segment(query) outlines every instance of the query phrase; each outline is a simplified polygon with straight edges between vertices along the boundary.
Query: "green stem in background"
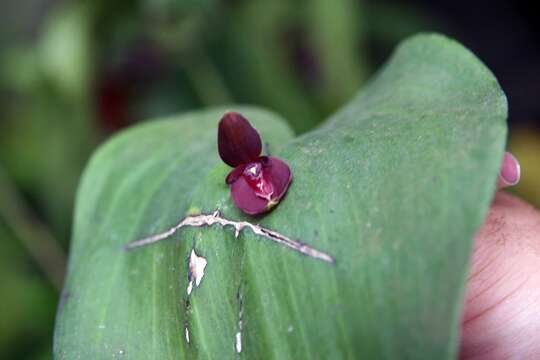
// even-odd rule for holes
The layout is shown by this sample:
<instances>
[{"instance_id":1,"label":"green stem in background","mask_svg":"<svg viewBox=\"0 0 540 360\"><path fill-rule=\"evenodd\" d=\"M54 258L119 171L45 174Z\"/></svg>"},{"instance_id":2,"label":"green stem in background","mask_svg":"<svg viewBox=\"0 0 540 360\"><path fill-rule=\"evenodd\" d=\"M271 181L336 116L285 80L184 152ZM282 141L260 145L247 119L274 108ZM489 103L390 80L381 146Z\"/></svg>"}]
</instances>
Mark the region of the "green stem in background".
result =
<instances>
[{"instance_id":1,"label":"green stem in background","mask_svg":"<svg viewBox=\"0 0 540 360\"><path fill-rule=\"evenodd\" d=\"M228 89L219 71L207 53L203 50L198 52L196 60L189 63L184 66L186 73L191 81L192 85L201 101L204 105L209 106L225 104L233 102L233 98Z\"/></svg>"},{"instance_id":2,"label":"green stem in background","mask_svg":"<svg viewBox=\"0 0 540 360\"><path fill-rule=\"evenodd\" d=\"M27 252L38 265L52 284L57 290L61 290L63 283L66 261L65 255L59 243L50 232L48 228L41 222L37 218L1 167L0 169L0 217L13 232L21 242Z\"/></svg>"},{"instance_id":3,"label":"green stem in background","mask_svg":"<svg viewBox=\"0 0 540 360\"><path fill-rule=\"evenodd\" d=\"M333 111L336 107L340 106L353 95L363 82L366 71L366 55L362 37L362 4L357 1L347 0L328 1L324 0L312 0L307 12L310 35L315 47L316 54L320 62L322 76L324 83L321 89L321 96L327 111Z\"/></svg>"},{"instance_id":4,"label":"green stem in background","mask_svg":"<svg viewBox=\"0 0 540 360\"><path fill-rule=\"evenodd\" d=\"M289 15L292 2L281 0L268 1L259 0L247 2L236 11L227 30L227 46L230 66L237 69L238 76L234 81L241 84L238 88L249 89L249 93L243 95L250 101L273 109L283 115L297 133L302 133L313 128L322 120L317 107L308 97L301 81L285 56L283 44L284 30L289 28L296 22Z\"/></svg>"}]
</instances>

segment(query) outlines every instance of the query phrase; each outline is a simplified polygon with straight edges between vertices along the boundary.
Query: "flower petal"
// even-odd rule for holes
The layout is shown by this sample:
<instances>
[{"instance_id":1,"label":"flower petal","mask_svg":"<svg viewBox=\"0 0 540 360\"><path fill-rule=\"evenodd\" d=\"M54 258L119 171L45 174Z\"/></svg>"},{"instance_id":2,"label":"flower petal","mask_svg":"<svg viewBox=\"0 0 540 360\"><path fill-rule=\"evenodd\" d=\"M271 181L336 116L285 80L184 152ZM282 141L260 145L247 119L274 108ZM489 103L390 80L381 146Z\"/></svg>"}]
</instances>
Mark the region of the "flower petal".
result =
<instances>
[{"instance_id":1,"label":"flower petal","mask_svg":"<svg viewBox=\"0 0 540 360\"><path fill-rule=\"evenodd\" d=\"M231 184L235 182L242 174L244 170L245 166L243 163L242 165L238 166L231 171L229 173L226 178L226 183L230 185Z\"/></svg>"},{"instance_id":2,"label":"flower petal","mask_svg":"<svg viewBox=\"0 0 540 360\"><path fill-rule=\"evenodd\" d=\"M268 211L267 204L269 203L268 200L262 198L257 196L252 188L243 177L239 177L231 186L231 196L236 206L245 213L251 215L257 215Z\"/></svg>"},{"instance_id":3,"label":"flower petal","mask_svg":"<svg viewBox=\"0 0 540 360\"><path fill-rule=\"evenodd\" d=\"M268 157L266 161L263 161L263 170L265 179L271 183L274 189L274 192L272 197L272 201L279 201L287 191L289 185L292 180L292 174L288 165L283 161L275 157Z\"/></svg>"},{"instance_id":4,"label":"flower petal","mask_svg":"<svg viewBox=\"0 0 540 360\"><path fill-rule=\"evenodd\" d=\"M285 194L292 179L292 175L289 166L283 161L274 157L261 157L257 160L263 165L263 177L272 185L273 191L270 199L266 199L258 195L256 189L250 185L244 174L238 177L231 183L231 196L236 206L244 212L250 215L256 215L264 213L270 210L279 203L281 199ZM227 180L235 173L236 175L237 168L228 175Z\"/></svg>"},{"instance_id":5,"label":"flower petal","mask_svg":"<svg viewBox=\"0 0 540 360\"><path fill-rule=\"evenodd\" d=\"M218 144L219 154L222 160L231 167L236 167L241 164L244 164L253 161L258 158L262 150L262 146L261 139L258 133L251 125L240 113L230 112L224 115L219 123L218 134Z\"/></svg>"}]
</instances>

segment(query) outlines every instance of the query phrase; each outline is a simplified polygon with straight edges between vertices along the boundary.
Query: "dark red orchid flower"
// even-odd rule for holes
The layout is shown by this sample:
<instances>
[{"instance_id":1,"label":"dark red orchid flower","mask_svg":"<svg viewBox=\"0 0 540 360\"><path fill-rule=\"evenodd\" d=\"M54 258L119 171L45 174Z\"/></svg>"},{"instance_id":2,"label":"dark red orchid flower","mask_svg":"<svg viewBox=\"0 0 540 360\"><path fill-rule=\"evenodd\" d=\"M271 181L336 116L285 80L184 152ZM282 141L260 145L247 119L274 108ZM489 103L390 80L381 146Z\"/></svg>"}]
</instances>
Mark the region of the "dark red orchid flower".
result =
<instances>
[{"instance_id":1,"label":"dark red orchid flower","mask_svg":"<svg viewBox=\"0 0 540 360\"><path fill-rule=\"evenodd\" d=\"M231 196L236 206L246 214L255 215L265 213L277 205L286 192L292 179L291 171L285 162L277 158L269 156L260 156L262 149L261 139L258 133L240 113L230 112L224 115L219 123L218 136L218 148L220 157L225 163L234 168L226 178L226 183L231 187Z\"/></svg>"}]
</instances>

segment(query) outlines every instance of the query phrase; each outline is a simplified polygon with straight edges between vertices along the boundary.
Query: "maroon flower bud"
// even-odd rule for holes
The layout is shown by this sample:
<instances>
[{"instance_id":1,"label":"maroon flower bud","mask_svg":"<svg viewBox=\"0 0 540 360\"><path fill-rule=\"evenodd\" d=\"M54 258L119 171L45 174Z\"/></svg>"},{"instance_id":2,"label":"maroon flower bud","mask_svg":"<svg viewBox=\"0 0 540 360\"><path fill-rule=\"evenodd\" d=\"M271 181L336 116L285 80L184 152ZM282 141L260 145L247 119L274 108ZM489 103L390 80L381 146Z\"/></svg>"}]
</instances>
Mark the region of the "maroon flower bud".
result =
<instances>
[{"instance_id":1,"label":"maroon flower bud","mask_svg":"<svg viewBox=\"0 0 540 360\"><path fill-rule=\"evenodd\" d=\"M274 157L260 156L262 145L261 139L258 133L240 113L229 112L224 115L219 123L218 136L218 143L219 155L224 162L234 168L226 177L226 183L230 185L232 198L236 206L249 215L257 215L268 211L277 205L286 192L292 179L292 174L287 164L283 161Z\"/></svg>"}]
</instances>

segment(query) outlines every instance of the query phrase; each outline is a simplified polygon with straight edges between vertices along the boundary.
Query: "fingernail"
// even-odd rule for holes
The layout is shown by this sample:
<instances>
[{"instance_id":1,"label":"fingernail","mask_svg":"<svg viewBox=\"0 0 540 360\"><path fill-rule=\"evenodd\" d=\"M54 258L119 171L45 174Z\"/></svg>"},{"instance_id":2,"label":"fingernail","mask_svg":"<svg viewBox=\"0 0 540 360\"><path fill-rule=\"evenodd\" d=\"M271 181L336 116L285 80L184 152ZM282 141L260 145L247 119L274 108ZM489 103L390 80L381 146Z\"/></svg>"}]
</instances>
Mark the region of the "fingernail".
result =
<instances>
[{"instance_id":1,"label":"fingernail","mask_svg":"<svg viewBox=\"0 0 540 360\"><path fill-rule=\"evenodd\" d=\"M509 152L505 152L502 166L500 176L503 181L508 185L511 186L515 185L519 182L520 178L520 167L519 163L515 157Z\"/></svg>"}]
</instances>

